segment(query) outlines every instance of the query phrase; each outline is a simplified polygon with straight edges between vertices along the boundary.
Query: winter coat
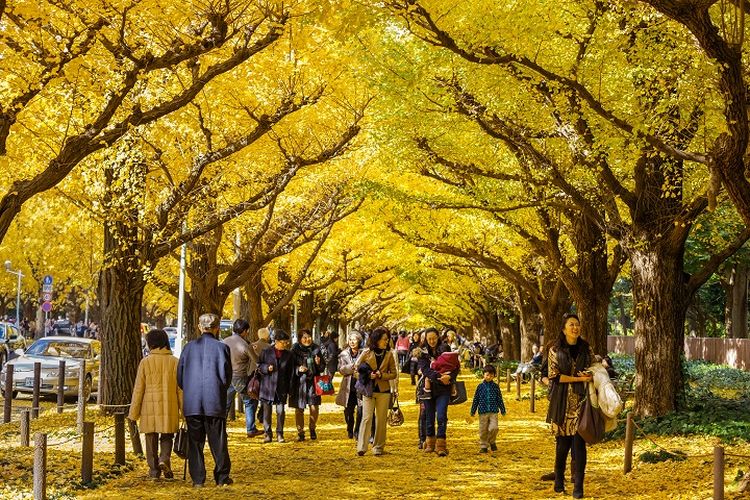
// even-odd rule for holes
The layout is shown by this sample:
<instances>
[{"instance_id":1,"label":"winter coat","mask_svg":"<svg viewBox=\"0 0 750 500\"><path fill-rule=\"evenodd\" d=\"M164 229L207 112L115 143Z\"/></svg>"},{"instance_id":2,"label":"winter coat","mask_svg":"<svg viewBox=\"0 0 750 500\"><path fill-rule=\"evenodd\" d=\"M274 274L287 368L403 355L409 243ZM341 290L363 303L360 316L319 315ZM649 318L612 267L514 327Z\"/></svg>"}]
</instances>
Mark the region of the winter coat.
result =
<instances>
[{"instance_id":1,"label":"winter coat","mask_svg":"<svg viewBox=\"0 0 750 500\"><path fill-rule=\"evenodd\" d=\"M447 373L460 370L460 363L458 353L451 351L440 354L431 364L431 368L436 371L442 373Z\"/></svg>"},{"instance_id":2,"label":"winter coat","mask_svg":"<svg viewBox=\"0 0 750 500\"><path fill-rule=\"evenodd\" d=\"M390 351L386 351L386 354L380 366L376 366L376 356L374 350L366 349L358 359L356 364L358 369L363 364L368 364L373 371L381 371L381 378L374 379L380 392L389 392L391 389L390 381L396 378L398 374L394 357Z\"/></svg>"},{"instance_id":3,"label":"winter coat","mask_svg":"<svg viewBox=\"0 0 750 500\"><path fill-rule=\"evenodd\" d=\"M183 397L182 392L177 385L177 367L178 361L167 348L159 348L151 351L149 356L141 360L138 369L132 396L128 419L133 420L140 420L139 425L140 433L174 433L178 430L179 414L181 410Z\"/></svg>"},{"instance_id":4,"label":"winter coat","mask_svg":"<svg viewBox=\"0 0 750 500\"><path fill-rule=\"evenodd\" d=\"M325 370L325 365L321 351L318 345L313 343L307 348L298 343L296 343L291 350L293 365L289 394L289 407L303 409L308 405L321 405L321 397L315 393L314 377L322 374ZM302 366L308 367L308 371L299 371ZM320 359L320 363L316 364L315 359L316 355Z\"/></svg>"},{"instance_id":5,"label":"winter coat","mask_svg":"<svg viewBox=\"0 0 750 500\"><path fill-rule=\"evenodd\" d=\"M240 378L245 377L253 372L257 367L257 356L251 346L241 335L235 333L224 339L223 342L230 347L230 352L234 378Z\"/></svg>"},{"instance_id":6,"label":"winter coat","mask_svg":"<svg viewBox=\"0 0 750 500\"><path fill-rule=\"evenodd\" d=\"M340 351L337 343L333 339L329 339L321 345L321 350L324 360L326 373L333 377L337 371L338 363L338 359Z\"/></svg>"},{"instance_id":7,"label":"winter coat","mask_svg":"<svg viewBox=\"0 0 750 500\"><path fill-rule=\"evenodd\" d=\"M358 351L357 357L354 357L350 347L345 348L347 349L342 350L338 357L338 370L343 376L335 401L337 405L346 407L348 402L350 389L352 391L356 379L354 378L355 366L358 357L362 354L362 350Z\"/></svg>"},{"instance_id":8,"label":"winter coat","mask_svg":"<svg viewBox=\"0 0 750 500\"><path fill-rule=\"evenodd\" d=\"M262 351L259 357L258 369L262 376L259 396L261 401L272 403L281 404L285 403L289 393L292 372L294 368L293 363L292 354L287 350L283 350L279 359L276 359L275 348L272 344L271 346ZM268 369L272 364L274 368L270 373Z\"/></svg>"},{"instance_id":9,"label":"winter coat","mask_svg":"<svg viewBox=\"0 0 750 500\"><path fill-rule=\"evenodd\" d=\"M589 368L593 375L592 383L589 386L589 394L593 406L600 408L605 418L605 431L613 430L617 424L616 420L623 407L621 399L610 379L607 369L599 363L596 363Z\"/></svg>"},{"instance_id":10,"label":"winter coat","mask_svg":"<svg viewBox=\"0 0 750 500\"><path fill-rule=\"evenodd\" d=\"M185 347L179 361L177 371L177 384L183 390L184 416L205 416L226 418L227 398L227 389L231 383L232 373L232 367L229 347L209 333L204 333L201 337L188 343Z\"/></svg>"}]
</instances>

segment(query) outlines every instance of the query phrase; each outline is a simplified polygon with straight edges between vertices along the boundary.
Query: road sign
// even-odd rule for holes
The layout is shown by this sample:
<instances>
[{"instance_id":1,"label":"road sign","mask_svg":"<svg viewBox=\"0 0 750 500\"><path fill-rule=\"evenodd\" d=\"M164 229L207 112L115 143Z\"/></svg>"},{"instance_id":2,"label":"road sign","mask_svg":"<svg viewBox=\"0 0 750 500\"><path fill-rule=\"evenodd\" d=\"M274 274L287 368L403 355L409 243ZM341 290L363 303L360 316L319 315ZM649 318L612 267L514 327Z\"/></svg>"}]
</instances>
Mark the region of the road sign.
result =
<instances>
[{"instance_id":1,"label":"road sign","mask_svg":"<svg viewBox=\"0 0 750 500\"><path fill-rule=\"evenodd\" d=\"M52 285L53 281L53 277L50 275L45 275L43 279L43 285Z\"/></svg>"},{"instance_id":2,"label":"road sign","mask_svg":"<svg viewBox=\"0 0 750 500\"><path fill-rule=\"evenodd\" d=\"M50 302L52 299L52 294L50 293L43 293L43 295L42 297L44 302Z\"/></svg>"},{"instance_id":3,"label":"road sign","mask_svg":"<svg viewBox=\"0 0 750 500\"><path fill-rule=\"evenodd\" d=\"M45 312L50 312L52 308L52 306L50 302L46 301L42 304L42 310Z\"/></svg>"},{"instance_id":4,"label":"road sign","mask_svg":"<svg viewBox=\"0 0 750 500\"><path fill-rule=\"evenodd\" d=\"M42 289L43 293L52 293L53 289L52 285L43 285Z\"/></svg>"}]
</instances>

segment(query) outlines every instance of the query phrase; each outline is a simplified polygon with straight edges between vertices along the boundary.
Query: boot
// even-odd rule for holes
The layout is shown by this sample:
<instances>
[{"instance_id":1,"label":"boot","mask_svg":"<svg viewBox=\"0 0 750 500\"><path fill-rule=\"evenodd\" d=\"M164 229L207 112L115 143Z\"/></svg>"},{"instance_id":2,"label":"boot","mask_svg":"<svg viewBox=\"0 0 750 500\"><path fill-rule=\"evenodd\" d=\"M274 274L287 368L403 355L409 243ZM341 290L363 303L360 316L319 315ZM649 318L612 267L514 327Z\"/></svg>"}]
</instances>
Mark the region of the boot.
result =
<instances>
[{"instance_id":1,"label":"boot","mask_svg":"<svg viewBox=\"0 0 750 500\"><path fill-rule=\"evenodd\" d=\"M448 453L446 445L446 439L444 438L437 438L435 446L435 450L438 456L446 456Z\"/></svg>"},{"instance_id":2,"label":"boot","mask_svg":"<svg viewBox=\"0 0 750 500\"><path fill-rule=\"evenodd\" d=\"M435 447L436 439L434 436L427 436L423 446L423 450L425 453L429 453L435 451Z\"/></svg>"}]
</instances>

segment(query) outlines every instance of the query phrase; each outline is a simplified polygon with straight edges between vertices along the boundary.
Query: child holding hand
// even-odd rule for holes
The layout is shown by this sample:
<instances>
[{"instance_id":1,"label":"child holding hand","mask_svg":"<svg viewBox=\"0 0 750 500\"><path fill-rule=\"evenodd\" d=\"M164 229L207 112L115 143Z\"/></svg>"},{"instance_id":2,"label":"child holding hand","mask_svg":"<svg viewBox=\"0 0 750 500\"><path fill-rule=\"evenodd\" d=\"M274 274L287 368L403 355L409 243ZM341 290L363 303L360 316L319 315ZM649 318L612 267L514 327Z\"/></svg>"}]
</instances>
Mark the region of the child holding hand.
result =
<instances>
[{"instance_id":1,"label":"child holding hand","mask_svg":"<svg viewBox=\"0 0 750 500\"><path fill-rule=\"evenodd\" d=\"M483 381L478 385L474 395L470 413L472 417L479 411L480 453L488 453L488 446L493 452L497 450L496 441L496 437L498 433L498 412L505 416L506 410L498 384L494 380L496 373L496 368L492 365L486 365L483 370Z\"/></svg>"}]
</instances>

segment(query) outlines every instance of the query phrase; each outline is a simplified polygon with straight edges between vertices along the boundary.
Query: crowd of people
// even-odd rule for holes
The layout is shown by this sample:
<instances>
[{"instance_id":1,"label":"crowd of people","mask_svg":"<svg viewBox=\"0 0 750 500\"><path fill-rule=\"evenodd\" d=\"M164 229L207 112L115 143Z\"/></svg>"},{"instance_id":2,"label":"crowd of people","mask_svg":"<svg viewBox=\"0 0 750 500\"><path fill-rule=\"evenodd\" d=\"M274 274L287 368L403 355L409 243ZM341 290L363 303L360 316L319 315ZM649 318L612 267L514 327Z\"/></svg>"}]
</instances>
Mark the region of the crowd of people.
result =
<instances>
[{"instance_id":1,"label":"crowd of people","mask_svg":"<svg viewBox=\"0 0 750 500\"><path fill-rule=\"evenodd\" d=\"M179 361L171 355L167 334L162 330L152 330L145 336L151 353L140 364L128 418L140 421L141 431L146 434L146 452L150 477L173 477L170 461L173 435L178 431L180 417L186 421L188 438L188 466L194 487L202 487L206 480L204 449L206 439L215 463L213 479L218 486L232 484L226 427L227 416L237 394L243 400L247 438L262 436L265 443L285 442L284 427L287 407L294 410L297 441L318 440L317 424L322 394L332 394L331 378L338 372L342 376L335 402L342 407L347 436L354 441L355 455L383 455L386 446L389 410L398 404L399 372L409 373L419 407L418 446L424 453L448 454L448 407L462 400L457 379L463 359L466 365L474 365L473 358L460 355L467 343L451 329L392 333L383 326L366 333L348 332L344 349L339 349L337 334L328 332L317 345L310 330L300 330L293 345L288 333L280 329L261 328L252 342L248 322L241 319L234 322L232 336L220 341L218 316L206 313L199 318L201 337L186 344ZM564 476L569 454L574 482L573 497L582 498L586 459L586 443L577 431L580 407L593 376L588 368L596 361L590 346L580 335L580 323L576 315L565 315L561 334L542 350L536 349L530 363L539 366L543 382L549 386L549 409L547 417L556 440L554 468L554 491L565 491ZM479 452L497 451L498 416L507 414L493 364L482 365L482 381L473 394L470 415L479 414Z\"/></svg>"}]
</instances>

